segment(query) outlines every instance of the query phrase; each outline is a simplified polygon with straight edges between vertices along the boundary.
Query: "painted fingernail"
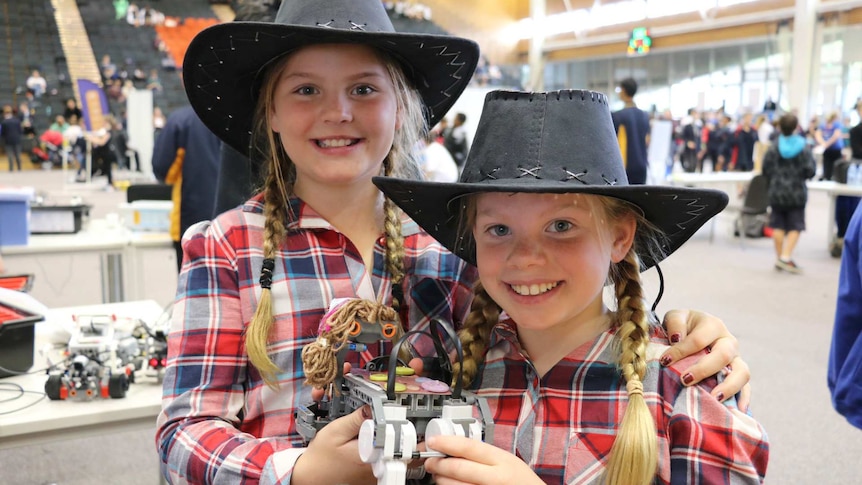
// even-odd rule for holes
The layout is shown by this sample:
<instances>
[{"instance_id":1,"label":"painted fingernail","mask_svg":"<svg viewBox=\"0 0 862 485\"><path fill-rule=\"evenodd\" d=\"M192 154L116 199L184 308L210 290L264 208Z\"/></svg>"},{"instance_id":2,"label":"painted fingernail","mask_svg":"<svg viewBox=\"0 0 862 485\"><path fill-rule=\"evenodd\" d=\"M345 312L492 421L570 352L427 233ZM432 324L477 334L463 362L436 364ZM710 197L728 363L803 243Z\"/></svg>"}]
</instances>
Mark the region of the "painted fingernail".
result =
<instances>
[{"instance_id":1,"label":"painted fingernail","mask_svg":"<svg viewBox=\"0 0 862 485\"><path fill-rule=\"evenodd\" d=\"M361 410L363 418L367 419L371 419L372 415L370 407L366 405L361 408Z\"/></svg>"},{"instance_id":2,"label":"painted fingernail","mask_svg":"<svg viewBox=\"0 0 862 485\"><path fill-rule=\"evenodd\" d=\"M719 392L715 397L719 402L723 402L725 397L723 392Z\"/></svg>"},{"instance_id":3,"label":"painted fingernail","mask_svg":"<svg viewBox=\"0 0 862 485\"><path fill-rule=\"evenodd\" d=\"M672 359L670 356L666 355L660 358L660 361L661 365L666 366L670 365Z\"/></svg>"},{"instance_id":4,"label":"painted fingernail","mask_svg":"<svg viewBox=\"0 0 862 485\"><path fill-rule=\"evenodd\" d=\"M670 342L673 343L678 343L681 339L681 334L677 333L673 333L670 337Z\"/></svg>"},{"instance_id":5,"label":"painted fingernail","mask_svg":"<svg viewBox=\"0 0 862 485\"><path fill-rule=\"evenodd\" d=\"M691 384L693 380L694 379L692 374L691 373L687 373L682 377L682 381L687 385Z\"/></svg>"}]
</instances>

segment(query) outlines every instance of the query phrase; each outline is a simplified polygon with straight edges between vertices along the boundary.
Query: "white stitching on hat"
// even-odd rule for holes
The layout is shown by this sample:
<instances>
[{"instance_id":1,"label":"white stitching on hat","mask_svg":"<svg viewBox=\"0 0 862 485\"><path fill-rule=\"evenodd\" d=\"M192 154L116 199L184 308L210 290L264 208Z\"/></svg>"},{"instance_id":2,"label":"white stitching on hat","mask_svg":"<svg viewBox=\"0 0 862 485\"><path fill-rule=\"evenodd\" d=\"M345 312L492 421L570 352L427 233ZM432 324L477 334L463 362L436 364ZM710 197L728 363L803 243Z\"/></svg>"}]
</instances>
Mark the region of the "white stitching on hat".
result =
<instances>
[{"instance_id":1,"label":"white stitching on hat","mask_svg":"<svg viewBox=\"0 0 862 485\"><path fill-rule=\"evenodd\" d=\"M520 178L529 175L537 179L543 178L537 172L542 169L542 165L538 165L532 168L518 167L518 170L522 173L517 177Z\"/></svg>"},{"instance_id":2,"label":"white stitching on hat","mask_svg":"<svg viewBox=\"0 0 862 485\"><path fill-rule=\"evenodd\" d=\"M324 24L322 24L318 22L316 22L316 26L326 28L335 28L331 25L334 21L335 23L335 19L331 19L331 20Z\"/></svg>"},{"instance_id":3,"label":"white stitching on hat","mask_svg":"<svg viewBox=\"0 0 862 485\"><path fill-rule=\"evenodd\" d=\"M498 180L496 179L498 178L493 175L502 168L498 167L491 170L492 171L486 173L482 173L480 169L480 173L483 177L482 181L483 180Z\"/></svg>"},{"instance_id":4,"label":"white stitching on hat","mask_svg":"<svg viewBox=\"0 0 862 485\"><path fill-rule=\"evenodd\" d=\"M352 21L353 20L348 20L348 21L351 26L351 30L358 30L365 31L365 27L367 26L367 23L363 24L358 24Z\"/></svg>"},{"instance_id":5,"label":"white stitching on hat","mask_svg":"<svg viewBox=\"0 0 862 485\"><path fill-rule=\"evenodd\" d=\"M576 174L570 171L563 167L562 170L566 173L567 177L562 180L565 181L569 181L573 179L585 184L589 184L585 180L581 180L583 176L587 175L588 172L585 170L582 172Z\"/></svg>"}]
</instances>

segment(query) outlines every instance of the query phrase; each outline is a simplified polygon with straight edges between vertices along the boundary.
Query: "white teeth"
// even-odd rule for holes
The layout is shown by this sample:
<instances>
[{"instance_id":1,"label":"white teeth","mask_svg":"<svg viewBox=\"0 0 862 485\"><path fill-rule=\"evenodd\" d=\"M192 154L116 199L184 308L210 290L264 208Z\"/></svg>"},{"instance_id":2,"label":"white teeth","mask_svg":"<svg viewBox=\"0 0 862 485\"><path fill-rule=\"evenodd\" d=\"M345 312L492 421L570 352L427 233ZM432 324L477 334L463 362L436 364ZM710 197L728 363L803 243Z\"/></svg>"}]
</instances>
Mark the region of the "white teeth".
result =
<instances>
[{"instance_id":1,"label":"white teeth","mask_svg":"<svg viewBox=\"0 0 862 485\"><path fill-rule=\"evenodd\" d=\"M513 291L520 295L538 295L546 292L552 289L557 286L556 282L552 283L548 283L528 285L510 285Z\"/></svg>"},{"instance_id":2,"label":"white teeth","mask_svg":"<svg viewBox=\"0 0 862 485\"><path fill-rule=\"evenodd\" d=\"M332 148L348 146L352 145L356 142L350 139L332 139L328 140L318 140L317 143L319 147L326 148Z\"/></svg>"}]
</instances>

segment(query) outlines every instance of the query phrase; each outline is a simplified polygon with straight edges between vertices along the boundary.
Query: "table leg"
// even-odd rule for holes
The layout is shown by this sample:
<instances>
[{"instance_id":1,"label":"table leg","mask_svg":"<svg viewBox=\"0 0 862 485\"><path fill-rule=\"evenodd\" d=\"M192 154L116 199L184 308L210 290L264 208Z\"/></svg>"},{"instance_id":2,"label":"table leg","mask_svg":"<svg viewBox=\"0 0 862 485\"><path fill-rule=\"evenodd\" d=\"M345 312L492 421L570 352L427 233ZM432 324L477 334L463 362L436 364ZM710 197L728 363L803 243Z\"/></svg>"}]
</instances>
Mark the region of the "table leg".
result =
<instances>
[{"instance_id":1,"label":"table leg","mask_svg":"<svg viewBox=\"0 0 862 485\"><path fill-rule=\"evenodd\" d=\"M827 220L827 251L830 250L832 242L836 236L836 225L835 221L836 201L838 194L832 192L828 192L829 202L829 206Z\"/></svg>"},{"instance_id":2,"label":"table leg","mask_svg":"<svg viewBox=\"0 0 862 485\"><path fill-rule=\"evenodd\" d=\"M123 283L122 255L117 253L102 253L100 256L100 261L102 280L102 299L103 303L108 303L121 302L125 301Z\"/></svg>"}]
</instances>

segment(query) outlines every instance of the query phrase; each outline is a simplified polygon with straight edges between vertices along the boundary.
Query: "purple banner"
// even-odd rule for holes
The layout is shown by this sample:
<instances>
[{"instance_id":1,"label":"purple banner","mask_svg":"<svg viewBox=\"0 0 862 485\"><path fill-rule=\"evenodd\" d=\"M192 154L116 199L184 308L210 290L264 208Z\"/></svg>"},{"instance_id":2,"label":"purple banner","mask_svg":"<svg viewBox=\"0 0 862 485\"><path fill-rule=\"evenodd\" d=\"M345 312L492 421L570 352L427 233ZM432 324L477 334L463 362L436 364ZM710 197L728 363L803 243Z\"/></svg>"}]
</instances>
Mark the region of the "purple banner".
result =
<instances>
[{"instance_id":1,"label":"purple banner","mask_svg":"<svg viewBox=\"0 0 862 485\"><path fill-rule=\"evenodd\" d=\"M93 81L82 79L77 81L81 102L81 108L87 132L103 127L103 120L106 114L109 113L109 106L107 97L102 87Z\"/></svg>"}]
</instances>

